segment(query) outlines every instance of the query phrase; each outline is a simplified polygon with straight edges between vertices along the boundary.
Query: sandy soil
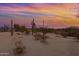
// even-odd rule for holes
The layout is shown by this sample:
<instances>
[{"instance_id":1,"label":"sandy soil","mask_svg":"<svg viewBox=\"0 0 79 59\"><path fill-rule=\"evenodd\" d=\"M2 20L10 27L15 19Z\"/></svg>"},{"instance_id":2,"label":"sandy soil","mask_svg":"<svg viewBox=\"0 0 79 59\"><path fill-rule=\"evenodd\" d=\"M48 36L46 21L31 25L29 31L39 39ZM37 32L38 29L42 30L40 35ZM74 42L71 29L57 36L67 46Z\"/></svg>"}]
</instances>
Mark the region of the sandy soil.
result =
<instances>
[{"instance_id":1,"label":"sandy soil","mask_svg":"<svg viewBox=\"0 0 79 59\"><path fill-rule=\"evenodd\" d=\"M20 39L22 40L24 46L26 46L26 52L22 55L29 56L56 56L54 55L59 56L64 56L77 55L75 56L79 55L79 42L77 42L77 41L74 37L70 37L64 38L62 36L51 33L52 34L48 34L46 35L50 37L49 38L45 40L49 43L45 44L43 43L38 40L34 40L34 38L31 34L29 35L25 35L21 36L23 35L18 35L16 34L12 37L11 37L9 32L0 32L0 55L7 55L11 56L12 55L13 57L14 53L13 55L13 50L15 46L14 44L15 40Z\"/></svg>"}]
</instances>

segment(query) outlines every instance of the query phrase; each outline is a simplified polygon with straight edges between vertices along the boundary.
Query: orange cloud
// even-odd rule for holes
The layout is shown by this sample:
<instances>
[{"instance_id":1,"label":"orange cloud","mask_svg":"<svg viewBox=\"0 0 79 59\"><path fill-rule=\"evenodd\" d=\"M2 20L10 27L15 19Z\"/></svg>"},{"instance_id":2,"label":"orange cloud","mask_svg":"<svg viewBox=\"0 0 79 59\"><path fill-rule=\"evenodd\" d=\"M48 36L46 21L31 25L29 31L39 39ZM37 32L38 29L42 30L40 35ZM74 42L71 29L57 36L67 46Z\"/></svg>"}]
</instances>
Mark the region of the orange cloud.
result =
<instances>
[{"instance_id":1,"label":"orange cloud","mask_svg":"<svg viewBox=\"0 0 79 59\"><path fill-rule=\"evenodd\" d=\"M33 12L33 13L44 13L44 14L51 14L52 15L51 18L50 17L45 17L46 20L48 25L50 25L53 26L54 25L54 26L68 26L69 25L69 26L76 26L79 25L79 19L74 16L76 15L77 12L76 9L78 9L79 8L79 5L77 3L76 4L41 4L39 3L39 4L31 4L31 6L18 6L18 5L14 5L14 7L10 7L10 6L4 6L4 7L2 6L2 7L0 6L0 11L10 11L14 13L15 12L15 13L20 13L20 12ZM37 21L39 24L43 24L41 23L42 21L40 21L40 23L38 21L40 20ZM55 17L53 15L55 15ZM50 19L51 19L51 20ZM50 21L49 21L50 20Z\"/></svg>"}]
</instances>

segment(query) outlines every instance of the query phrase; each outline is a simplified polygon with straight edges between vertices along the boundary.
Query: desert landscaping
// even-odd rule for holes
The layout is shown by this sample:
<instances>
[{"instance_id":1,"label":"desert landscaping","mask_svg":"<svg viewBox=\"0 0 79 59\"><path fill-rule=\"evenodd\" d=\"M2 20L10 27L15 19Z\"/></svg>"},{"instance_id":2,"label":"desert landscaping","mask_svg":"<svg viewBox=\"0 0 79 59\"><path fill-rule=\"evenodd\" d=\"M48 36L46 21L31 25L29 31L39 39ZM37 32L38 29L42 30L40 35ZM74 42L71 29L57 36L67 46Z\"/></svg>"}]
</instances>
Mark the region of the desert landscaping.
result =
<instances>
[{"instance_id":1,"label":"desert landscaping","mask_svg":"<svg viewBox=\"0 0 79 59\"><path fill-rule=\"evenodd\" d=\"M70 37L64 38L62 36L51 33L52 34L46 34L50 37L47 39L46 38L47 44L45 44L39 41L40 40L35 40L33 36L32 35L32 34L27 35L23 35L22 37L22 35L18 35L15 33L16 34L12 37L10 34L10 32L3 32L1 33L0 34L0 52L1 54L0 55L14 55L13 50L15 47L14 43L15 39L19 39L18 38L22 40L24 46L26 47L25 52L23 55L33 56L37 56L35 55L40 56L44 56L47 55L45 56L59 55L57 56L61 55L65 56L63 55L79 55L79 41L78 43L75 39L74 41L75 38L74 37Z\"/></svg>"}]
</instances>

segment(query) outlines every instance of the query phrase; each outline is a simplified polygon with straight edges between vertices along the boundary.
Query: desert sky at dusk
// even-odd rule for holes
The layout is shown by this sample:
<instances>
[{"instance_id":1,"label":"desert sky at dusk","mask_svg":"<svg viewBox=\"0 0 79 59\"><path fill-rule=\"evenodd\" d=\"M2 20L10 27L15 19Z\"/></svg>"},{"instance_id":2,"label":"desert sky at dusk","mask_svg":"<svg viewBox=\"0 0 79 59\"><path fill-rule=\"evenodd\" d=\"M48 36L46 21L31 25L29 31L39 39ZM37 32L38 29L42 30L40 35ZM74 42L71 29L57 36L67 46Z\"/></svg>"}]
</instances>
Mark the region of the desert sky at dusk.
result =
<instances>
[{"instance_id":1,"label":"desert sky at dusk","mask_svg":"<svg viewBox=\"0 0 79 59\"><path fill-rule=\"evenodd\" d=\"M75 3L68 3L70 4L64 3L66 4L62 3L0 3L0 26L4 25L2 24L10 25L10 20L13 19L14 21L14 23L24 25L28 27L32 26L31 25L31 23L34 17L35 21L35 23L36 23L38 27L42 26L43 22L44 19L45 27L54 28L62 28L72 26L79 26L79 18L77 18L77 16L79 13L79 4Z\"/></svg>"}]
</instances>

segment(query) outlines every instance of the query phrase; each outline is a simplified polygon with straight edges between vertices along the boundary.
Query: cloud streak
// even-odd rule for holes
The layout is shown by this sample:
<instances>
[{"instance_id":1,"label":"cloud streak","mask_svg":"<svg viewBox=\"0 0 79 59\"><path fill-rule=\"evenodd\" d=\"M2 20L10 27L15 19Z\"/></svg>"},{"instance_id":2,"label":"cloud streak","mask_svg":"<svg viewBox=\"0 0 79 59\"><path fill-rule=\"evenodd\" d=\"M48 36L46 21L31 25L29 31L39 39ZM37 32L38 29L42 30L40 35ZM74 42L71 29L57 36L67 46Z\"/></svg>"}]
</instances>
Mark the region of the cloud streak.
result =
<instances>
[{"instance_id":1,"label":"cloud streak","mask_svg":"<svg viewBox=\"0 0 79 59\"><path fill-rule=\"evenodd\" d=\"M46 20L48 25L45 26L50 27L59 27L57 28L61 27L74 26L78 26L79 24L79 22L78 17L77 19L75 15L78 13L79 5L79 4L76 3L72 4L74 3L70 4L72 3L69 4L65 3L67 4L57 3L41 3L43 4L39 3L8 3L10 4L6 3L1 3L0 6L0 21L1 23L2 19L6 19L6 24L8 19L11 19L9 17L13 18L12 17L17 21L14 22L18 23L19 22L21 25L21 23L24 24L25 23L26 24L24 20L22 19L28 19L29 24L30 26L30 20L31 22L32 18L35 18L37 23L39 24L37 25L41 25L42 24L42 20L45 19L45 22ZM38 22L37 20L38 18ZM20 21L18 21L19 19ZM7 19L6 18L7 16Z\"/></svg>"}]
</instances>

